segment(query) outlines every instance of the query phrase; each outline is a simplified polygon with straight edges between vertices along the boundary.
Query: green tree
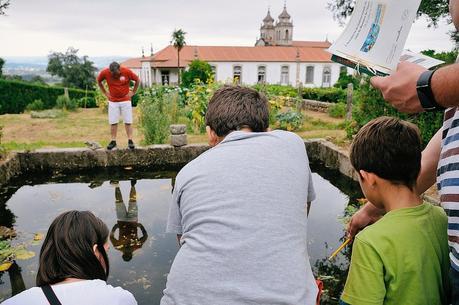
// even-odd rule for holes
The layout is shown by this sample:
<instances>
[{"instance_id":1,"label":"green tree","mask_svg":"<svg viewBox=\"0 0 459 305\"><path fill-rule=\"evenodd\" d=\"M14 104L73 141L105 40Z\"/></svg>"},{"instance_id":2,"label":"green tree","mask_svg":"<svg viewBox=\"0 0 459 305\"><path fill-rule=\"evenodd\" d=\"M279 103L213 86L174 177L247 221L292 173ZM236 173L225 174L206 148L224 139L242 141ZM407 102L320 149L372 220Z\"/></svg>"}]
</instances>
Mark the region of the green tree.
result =
<instances>
[{"instance_id":1,"label":"green tree","mask_svg":"<svg viewBox=\"0 0 459 305\"><path fill-rule=\"evenodd\" d=\"M422 54L441 60L445 62L445 64L450 64L455 63L456 59L458 56L458 50L454 50L447 52L440 52L438 53L434 50L430 50L432 49L429 50L421 51Z\"/></svg>"},{"instance_id":2,"label":"green tree","mask_svg":"<svg viewBox=\"0 0 459 305\"><path fill-rule=\"evenodd\" d=\"M195 82L195 80L198 80L205 84L212 76L212 68L207 62L199 60L193 60L190 64L188 70L183 73L182 80L182 87L191 87Z\"/></svg>"},{"instance_id":3,"label":"green tree","mask_svg":"<svg viewBox=\"0 0 459 305\"><path fill-rule=\"evenodd\" d=\"M3 15L5 15L5 11L10 5L10 0L0 0L0 16Z\"/></svg>"},{"instance_id":4,"label":"green tree","mask_svg":"<svg viewBox=\"0 0 459 305\"><path fill-rule=\"evenodd\" d=\"M5 62L1 57L0 59L0 78L2 78L2 74L3 76L2 71L3 67L5 63Z\"/></svg>"},{"instance_id":5,"label":"green tree","mask_svg":"<svg viewBox=\"0 0 459 305\"><path fill-rule=\"evenodd\" d=\"M451 23L451 18L449 18L449 0L422 0L420 7L418 11L418 16L425 16L429 22L429 26L437 26L438 22L444 19ZM340 24L344 23L345 19L351 15L353 11L355 3L355 0L330 0L328 3L328 7L332 12L334 17ZM454 42L459 42L459 37L456 30L449 33L451 37Z\"/></svg>"},{"instance_id":6,"label":"green tree","mask_svg":"<svg viewBox=\"0 0 459 305\"><path fill-rule=\"evenodd\" d=\"M177 59L178 77L178 85L180 85L181 70L180 65L180 52L186 44L185 38L186 32L185 32L181 29L177 29L173 31L171 43L177 51L178 61Z\"/></svg>"},{"instance_id":7,"label":"green tree","mask_svg":"<svg viewBox=\"0 0 459 305\"><path fill-rule=\"evenodd\" d=\"M87 56L79 57L77 56L78 50L71 47L70 46L64 55L64 53L56 52L51 53L48 57L48 62L47 71L52 75L57 75L63 79L62 84L67 87L73 87L83 89L94 89L95 81L95 73L97 70L92 61L89 60Z\"/></svg>"}]
</instances>

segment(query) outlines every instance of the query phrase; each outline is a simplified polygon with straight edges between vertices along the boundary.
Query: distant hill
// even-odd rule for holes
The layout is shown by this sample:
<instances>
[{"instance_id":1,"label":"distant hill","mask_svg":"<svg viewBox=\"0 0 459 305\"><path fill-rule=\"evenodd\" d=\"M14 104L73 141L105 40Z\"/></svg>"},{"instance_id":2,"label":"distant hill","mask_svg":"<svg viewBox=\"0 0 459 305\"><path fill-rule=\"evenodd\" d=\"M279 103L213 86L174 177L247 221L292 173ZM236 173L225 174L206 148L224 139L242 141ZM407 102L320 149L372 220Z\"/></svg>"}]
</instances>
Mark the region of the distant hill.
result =
<instances>
[{"instance_id":1,"label":"distant hill","mask_svg":"<svg viewBox=\"0 0 459 305\"><path fill-rule=\"evenodd\" d=\"M2 57L5 61L4 69L20 70L18 69L29 70L36 70L46 69L48 61L48 57L44 56L17 57ZM109 65L113 61L118 61L120 62L130 58L125 56L97 56L88 58L93 61L95 66L100 69Z\"/></svg>"}]
</instances>

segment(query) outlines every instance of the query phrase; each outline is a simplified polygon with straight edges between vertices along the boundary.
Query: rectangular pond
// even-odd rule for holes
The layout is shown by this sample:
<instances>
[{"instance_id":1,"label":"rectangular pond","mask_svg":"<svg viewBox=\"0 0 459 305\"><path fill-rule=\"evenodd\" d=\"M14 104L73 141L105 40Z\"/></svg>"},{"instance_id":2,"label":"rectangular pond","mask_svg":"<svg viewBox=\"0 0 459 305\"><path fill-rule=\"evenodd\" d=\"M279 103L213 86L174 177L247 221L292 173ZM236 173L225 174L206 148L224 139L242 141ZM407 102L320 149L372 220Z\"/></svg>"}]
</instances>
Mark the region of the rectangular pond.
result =
<instances>
[{"instance_id":1,"label":"rectangular pond","mask_svg":"<svg viewBox=\"0 0 459 305\"><path fill-rule=\"evenodd\" d=\"M111 268L109 283L115 286L121 286L133 293L140 305L159 304L171 264L178 250L176 236L164 233L176 172L140 170L127 169L106 171L97 170L81 175L33 176L15 180L0 190L0 226L14 228L17 235L12 241L13 245L25 244L28 250L36 253L35 257L27 260L17 260L7 272L0 272L0 302L23 290L35 286L38 258L42 240L33 241L36 233L46 235L47 229L53 219L62 212L69 210L90 210L104 221L111 231L109 256ZM361 195L358 184L334 171L328 170L319 164L312 164L313 177L317 198L312 204L308 227L308 243L310 259L315 275L323 280L327 289L322 304L336 304L344 282L349 262L349 249L340 254L334 262L328 262L327 258L342 241L344 234L344 226L341 218L347 213L349 204L354 205ZM127 223L125 218L128 213L129 219Z\"/></svg>"}]
</instances>

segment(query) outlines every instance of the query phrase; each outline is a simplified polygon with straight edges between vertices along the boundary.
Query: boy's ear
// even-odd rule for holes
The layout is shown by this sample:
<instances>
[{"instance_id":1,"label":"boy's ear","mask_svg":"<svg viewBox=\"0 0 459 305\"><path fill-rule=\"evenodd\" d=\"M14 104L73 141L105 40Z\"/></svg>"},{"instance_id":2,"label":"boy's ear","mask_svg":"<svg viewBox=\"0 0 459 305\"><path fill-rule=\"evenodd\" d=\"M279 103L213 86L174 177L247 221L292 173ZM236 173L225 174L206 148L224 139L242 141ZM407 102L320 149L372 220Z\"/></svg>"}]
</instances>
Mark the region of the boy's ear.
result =
<instances>
[{"instance_id":1,"label":"boy's ear","mask_svg":"<svg viewBox=\"0 0 459 305\"><path fill-rule=\"evenodd\" d=\"M206 126L206 131L208 138L208 142L211 147L212 147L216 146L219 142L219 138L214 130L211 129L210 126Z\"/></svg>"},{"instance_id":2,"label":"boy's ear","mask_svg":"<svg viewBox=\"0 0 459 305\"><path fill-rule=\"evenodd\" d=\"M373 186L376 184L376 177L378 177L374 174L363 170L360 170L359 173L362 180L363 181L367 183L368 185Z\"/></svg>"}]
</instances>

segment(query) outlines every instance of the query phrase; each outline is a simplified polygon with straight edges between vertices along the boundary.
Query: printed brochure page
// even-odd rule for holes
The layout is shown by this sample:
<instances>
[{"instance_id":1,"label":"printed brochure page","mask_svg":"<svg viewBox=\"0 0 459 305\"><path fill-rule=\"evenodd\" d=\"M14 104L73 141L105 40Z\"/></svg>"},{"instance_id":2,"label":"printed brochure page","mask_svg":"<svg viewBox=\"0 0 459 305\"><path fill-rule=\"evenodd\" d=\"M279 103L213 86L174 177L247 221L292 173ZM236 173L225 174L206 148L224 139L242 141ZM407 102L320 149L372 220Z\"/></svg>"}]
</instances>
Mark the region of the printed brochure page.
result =
<instances>
[{"instance_id":1,"label":"printed brochure page","mask_svg":"<svg viewBox=\"0 0 459 305\"><path fill-rule=\"evenodd\" d=\"M342 34L333 45L329 48L329 52L340 57L350 60L356 63L383 73L388 74L395 70L399 61L412 25L415 19L421 0L357 0L350 21Z\"/></svg>"}]
</instances>

